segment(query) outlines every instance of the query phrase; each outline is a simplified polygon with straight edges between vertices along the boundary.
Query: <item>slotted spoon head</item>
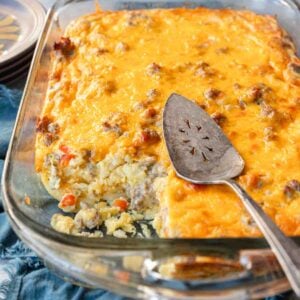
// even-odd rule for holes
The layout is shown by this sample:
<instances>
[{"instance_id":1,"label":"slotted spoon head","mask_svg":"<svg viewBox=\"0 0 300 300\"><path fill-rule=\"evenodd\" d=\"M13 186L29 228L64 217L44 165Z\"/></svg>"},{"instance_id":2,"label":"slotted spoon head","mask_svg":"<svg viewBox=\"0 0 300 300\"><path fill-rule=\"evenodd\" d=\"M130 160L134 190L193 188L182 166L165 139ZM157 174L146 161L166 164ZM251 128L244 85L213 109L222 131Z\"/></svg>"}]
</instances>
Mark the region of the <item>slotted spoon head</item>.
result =
<instances>
[{"instance_id":1,"label":"slotted spoon head","mask_svg":"<svg viewBox=\"0 0 300 300\"><path fill-rule=\"evenodd\" d=\"M171 161L178 176L186 180L196 183L212 183L236 177L241 173L244 167L244 162L229 140L224 134L221 129L209 115L198 105L180 95L174 93L168 99L164 109L163 118L163 128L164 136Z\"/></svg>"}]
</instances>

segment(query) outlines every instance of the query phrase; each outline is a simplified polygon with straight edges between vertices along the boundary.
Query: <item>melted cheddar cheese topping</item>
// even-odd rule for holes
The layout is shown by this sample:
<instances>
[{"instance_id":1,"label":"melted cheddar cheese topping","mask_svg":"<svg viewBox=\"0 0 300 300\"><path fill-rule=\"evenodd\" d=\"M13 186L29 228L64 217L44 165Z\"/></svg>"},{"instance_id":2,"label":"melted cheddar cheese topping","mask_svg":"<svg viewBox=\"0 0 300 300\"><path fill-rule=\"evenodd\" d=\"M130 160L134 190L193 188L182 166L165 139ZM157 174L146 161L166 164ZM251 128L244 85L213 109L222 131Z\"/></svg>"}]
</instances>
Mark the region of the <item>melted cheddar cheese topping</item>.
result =
<instances>
[{"instance_id":1,"label":"melted cheddar cheese topping","mask_svg":"<svg viewBox=\"0 0 300 300\"><path fill-rule=\"evenodd\" d=\"M81 205L87 202L90 207L96 201L91 199L108 193L111 185L105 188L101 178L93 181L93 190L86 193L81 192L97 174L78 177L75 173L80 172L83 162L73 163L78 155L88 155L88 164L99 164L111 156L127 156L133 159L132 166L145 157L151 157L165 171L159 173L160 181L155 191L160 205L154 224L161 237L199 237L256 236L261 234L234 193L225 186L196 186L176 177L171 165L162 136L162 110L169 95L175 92L193 100L204 108L222 128L245 161L245 170L238 180L250 194L288 235L300 235L300 63L292 43L273 17L260 15L247 11L213 10L203 8L191 9L173 9L105 12L101 11L77 19L68 26L61 41L55 44L53 55L53 64L46 101L37 127L36 156L36 168L49 192L59 199L70 192L79 196ZM111 173L113 162L108 162Z\"/></svg>"}]
</instances>

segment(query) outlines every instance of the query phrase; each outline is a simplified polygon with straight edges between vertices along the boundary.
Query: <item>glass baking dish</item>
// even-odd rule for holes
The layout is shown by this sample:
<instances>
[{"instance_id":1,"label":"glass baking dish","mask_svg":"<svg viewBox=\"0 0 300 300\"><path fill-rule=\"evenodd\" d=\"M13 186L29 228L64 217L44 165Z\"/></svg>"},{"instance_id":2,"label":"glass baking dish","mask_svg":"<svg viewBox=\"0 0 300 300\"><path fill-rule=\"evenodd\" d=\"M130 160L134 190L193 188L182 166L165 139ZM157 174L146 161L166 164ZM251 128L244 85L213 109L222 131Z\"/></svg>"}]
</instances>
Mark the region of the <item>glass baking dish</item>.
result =
<instances>
[{"instance_id":1,"label":"glass baking dish","mask_svg":"<svg viewBox=\"0 0 300 300\"><path fill-rule=\"evenodd\" d=\"M120 239L105 237L100 239L70 236L54 231L50 226L50 217L58 210L56 201L47 193L35 171L34 160L35 122L41 111L47 88L50 56L54 42L62 35L64 29L69 22L81 15L95 10L95 0L60 0L49 10L44 30L37 47L7 156L2 180L4 204L12 225L18 236L41 257L49 268L65 279L84 286L104 288L130 297L161 299L236 299L259 298L275 294L290 289L289 284L264 239L250 238L198 239L140 239L136 238ZM291 0L204 0L184 1L180 0L164 1L100 0L101 8L112 10L127 9L183 7L204 6L214 8L248 9L260 13L276 15L281 25L292 37L300 54L300 13L296 3ZM168 267L179 267L180 273L167 274ZM24 201L24 195L30 196L31 202L28 206ZM300 238L293 239L300 245Z\"/></svg>"}]
</instances>

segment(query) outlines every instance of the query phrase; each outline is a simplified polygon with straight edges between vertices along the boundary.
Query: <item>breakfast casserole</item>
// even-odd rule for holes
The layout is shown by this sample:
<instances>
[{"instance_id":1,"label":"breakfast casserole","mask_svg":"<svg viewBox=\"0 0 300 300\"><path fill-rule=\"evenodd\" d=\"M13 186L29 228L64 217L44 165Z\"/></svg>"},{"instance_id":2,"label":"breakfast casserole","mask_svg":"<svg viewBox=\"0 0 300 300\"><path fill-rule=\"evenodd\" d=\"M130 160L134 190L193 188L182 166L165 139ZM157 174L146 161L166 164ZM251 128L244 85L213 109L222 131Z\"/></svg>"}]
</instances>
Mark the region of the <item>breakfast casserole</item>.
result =
<instances>
[{"instance_id":1,"label":"breakfast casserole","mask_svg":"<svg viewBox=\"0 0 300 300\"><path fill-rule=\"evenodd\" d=\"M125 11L100 11L81 17L69 24L63 35L54 45L49 85L43 111L37 122L36 157L36 169L49 193L58 200L62 213L53 215L51 225L58 231L69 234L96 237L107 235L123 238L134 236L149 237L154 234L154 228L159 237L259 237L260 232L233 191L225 186L195 185L178 178L171 165L162 134L162 112L167 98L174 92L191 99L205 109L223 130L245 161L244 173L236 179L287 235L300 235L300 61L297 57L293 43L274 17L251 12L226 9L185 8Z\"/></svg>"}]
</instances>

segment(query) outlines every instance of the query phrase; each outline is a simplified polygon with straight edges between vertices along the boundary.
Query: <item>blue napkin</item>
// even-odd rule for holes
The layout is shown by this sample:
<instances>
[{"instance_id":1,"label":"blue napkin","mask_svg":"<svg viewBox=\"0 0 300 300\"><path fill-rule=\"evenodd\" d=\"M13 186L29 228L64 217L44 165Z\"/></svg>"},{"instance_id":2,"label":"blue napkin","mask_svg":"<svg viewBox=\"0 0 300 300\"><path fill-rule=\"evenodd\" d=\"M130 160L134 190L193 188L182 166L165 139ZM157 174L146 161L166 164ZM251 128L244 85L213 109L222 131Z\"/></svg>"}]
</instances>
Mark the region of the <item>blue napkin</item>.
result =
<instances>
[{"instance_id":1,"label":"blue napkin","mask_svg":"<svg viewBox=\"0 0 300 300\"><path fill-rule=\"evenodd\" d=\"M4 159L6 151L11 134L19 104L21 96L21 91L17 90L11 90L6 88L2 85L0 85L0 159Z\"/></svg>"},{"instance_id":2,"label":"blue napkin","mask_svg":"<svg viewBox=\"0 0 300 300\"><path fill-rule=\"evenodd\" d=\"M73 285L62 280L49 271L43 264L42 260L37 257L35 253L31 250L21 241L17 237L9 225L5 212L3 211L1 193L0 194L0 300L5 299L13 300L22 299L38 300L49 299L55 300L64 299L84 299L88 300L92 299L109 300L126 299L112 293L99 289L87 289ZM10 90L0 84L0 176L2 173L3 165L3 161L16 115L21 95L21 92L17 90ZM286 293L282 295L268 298L269 300L290 299L296 299L292 293Z\"/></svg>"}]
</instances>

